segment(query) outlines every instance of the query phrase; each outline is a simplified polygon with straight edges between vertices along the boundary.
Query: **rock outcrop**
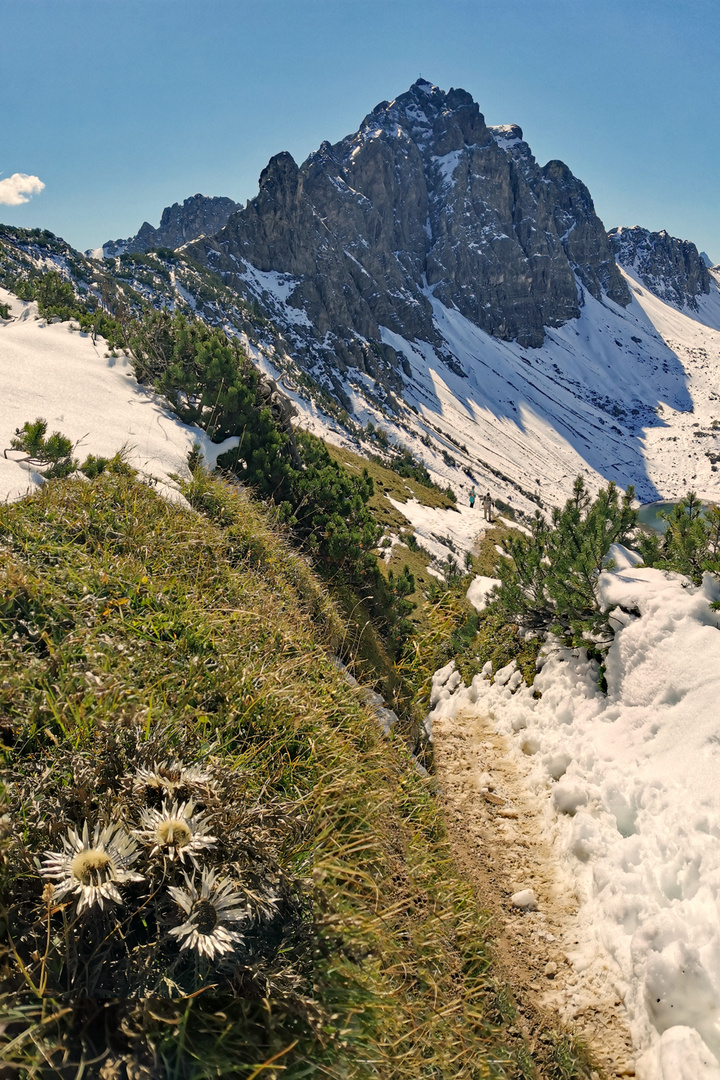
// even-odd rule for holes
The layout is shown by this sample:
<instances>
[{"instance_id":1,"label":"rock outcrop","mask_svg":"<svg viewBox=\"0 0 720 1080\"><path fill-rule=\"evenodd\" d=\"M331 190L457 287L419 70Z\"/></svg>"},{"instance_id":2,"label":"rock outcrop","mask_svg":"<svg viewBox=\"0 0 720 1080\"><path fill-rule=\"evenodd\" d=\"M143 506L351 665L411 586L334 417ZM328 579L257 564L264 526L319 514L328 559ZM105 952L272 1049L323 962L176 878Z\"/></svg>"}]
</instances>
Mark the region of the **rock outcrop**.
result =
<instances>
[{"instance_id":1,"label":"rock outcrop","mask_svg":"<svg viewBox=\"0 0 720 1080\"><path fill-rule=\"evenodd\" d=\"M261 175L259 194L215 237L191 245L191 254L222 274L226 283L261 297L264 288L299 310L292 331L314 339L314 351L325 349L336 366L353 365L376 377L378 368L395 362L393 349L382 345L382 327L410 338L439 342L430 304L433 297L454 308L492 335L528 346L542 345L546 327L558 326L578 315L585 291L626 305L631 298L587 188L559 160L538 166L518 126L489 127L471 95L460 88L444 92L421 79L393 102L382 102L365 118L358 132L333 145L326 142L299 167L287 152L273 157Z\"/></svg>"},{"instance_id":2,"label":"rock outcrop","mask_svg":"<svg viewBox=\"0 0 720 1080\"><path fill-rule=\"evenodd\" d=\"M211 197L197 194L184 200L182 204L175 203L163 210L159 227L155 228L145 221L134 237L106 242L101 249L105 257L115 256L126 252L143 253L152 248L162 247L174 249L205 235L212 235L220 231L227 223L230 216L240 209L241 205L226 197Z\"/></svg>"},{"instance_id":3,"label":"rock outcrop","mask_svg":"<svg viewBox=\"0 0 720 1080\"><path fill-rule=\"evenodd\" d=\"M706 263L693 243L672 237L666 231L652 232L639 226L614 228L608 235L615 251L617 262L635 273L646 287L659 298L680 308L687 307L694 311L698 309L697 297L710 292L710 278Z\"/></svg>"}]
</instances>

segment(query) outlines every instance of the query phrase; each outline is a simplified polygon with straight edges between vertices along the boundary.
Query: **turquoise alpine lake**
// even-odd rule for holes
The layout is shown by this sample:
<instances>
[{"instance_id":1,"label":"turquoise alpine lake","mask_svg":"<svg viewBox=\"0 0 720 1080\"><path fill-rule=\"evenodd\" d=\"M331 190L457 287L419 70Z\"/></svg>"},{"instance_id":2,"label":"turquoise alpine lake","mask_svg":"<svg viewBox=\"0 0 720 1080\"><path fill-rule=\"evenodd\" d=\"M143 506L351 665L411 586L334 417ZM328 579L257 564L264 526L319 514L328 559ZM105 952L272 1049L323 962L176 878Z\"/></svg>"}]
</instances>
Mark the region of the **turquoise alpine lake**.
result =
<instances>
[{"instance_id":1,"label":"turquoise alpine lake","mask_svg":"<svg viewBox=\"0 0 720 1080\"><path fill-rule=\"evenodd\" d=\"M667 526L667 522L660 517L660 513L669 514L678 505L681 500L675 501L662 501L641 505L638 509L638 518L640 523L658 534L663 534L666 530ZM705 508L713 503L703 502Z\"/></svg>"},{"instance_id":2,"label":"turquoise alpine lake","mask_svg":"<svg viewBox=\"0 0 720 1080\"><path fill-rule=\"evenodd\" d=\"M678 503L676 502L666 502L661 501L642 505L638 509L638 516L639 522L657 533L661 534L665 532L667 527L667 522L660 517L660 513L670 513Z\"/></svg>"}]
</instances>

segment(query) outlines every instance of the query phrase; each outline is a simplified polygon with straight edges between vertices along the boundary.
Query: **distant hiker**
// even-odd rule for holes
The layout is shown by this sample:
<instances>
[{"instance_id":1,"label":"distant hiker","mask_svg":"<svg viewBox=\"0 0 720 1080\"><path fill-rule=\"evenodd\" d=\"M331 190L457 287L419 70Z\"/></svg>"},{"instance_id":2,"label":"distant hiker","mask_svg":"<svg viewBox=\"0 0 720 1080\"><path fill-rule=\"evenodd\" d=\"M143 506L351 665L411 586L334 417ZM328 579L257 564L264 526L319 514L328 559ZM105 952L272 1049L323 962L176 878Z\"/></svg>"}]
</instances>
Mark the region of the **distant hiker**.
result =
<instances>
[{"instance_id":1,"label":"distant hiker","mask_svg":"<svg viewBox=\"0 0 720 1080\"><path fill-rule=\"evenodd\" d=\"M474 508L476 498L476 494L473 487L469 494L469 503L471 508Z\"/></svg>"},{"instance_id":2,"label":"distant hiker","mask_svg":"<svg viewBox=\"0 0 720 1080\"><path fill-rule=\"evenodd\" d=\"M493 521L492 520L492 502L491 497L489 492L487 492L483 499L484 519L489 522Z\"/></svg>"}]
</instances>

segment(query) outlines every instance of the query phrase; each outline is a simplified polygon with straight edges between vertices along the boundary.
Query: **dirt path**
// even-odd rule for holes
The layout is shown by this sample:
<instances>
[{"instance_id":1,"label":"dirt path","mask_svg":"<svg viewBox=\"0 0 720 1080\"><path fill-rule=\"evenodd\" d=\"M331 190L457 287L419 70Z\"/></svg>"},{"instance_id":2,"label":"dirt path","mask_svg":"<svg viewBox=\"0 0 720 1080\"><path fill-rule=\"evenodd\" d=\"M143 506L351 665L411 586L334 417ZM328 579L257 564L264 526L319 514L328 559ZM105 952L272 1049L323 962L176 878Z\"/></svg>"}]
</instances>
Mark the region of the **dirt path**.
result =
<instances>
[{"instance_id":1,"label":"dirt path","mask_svg":"<svg viewBox=\"0 0 720 1080\"><path fill-rule=\"evenodd\" d=\"M576 971L570 959L580 943L576 898L569 880L565 880L541 832L538 814L503 737L494 732L490 721L466 711L453 719L433 722L436 772L441 791L452 848L457 862L471 878L480 901L495 919L494 957L499 968L513 988L525 1033L532 1044L542 1025L555 1028L559 1017L590 1045L597 1063L606 1077L634 1077L633 1055L622 1006L604 972ZM537 899L538 911L522 911L512 905L511 895L532 888Z\"/></svg>"}]
</instances>

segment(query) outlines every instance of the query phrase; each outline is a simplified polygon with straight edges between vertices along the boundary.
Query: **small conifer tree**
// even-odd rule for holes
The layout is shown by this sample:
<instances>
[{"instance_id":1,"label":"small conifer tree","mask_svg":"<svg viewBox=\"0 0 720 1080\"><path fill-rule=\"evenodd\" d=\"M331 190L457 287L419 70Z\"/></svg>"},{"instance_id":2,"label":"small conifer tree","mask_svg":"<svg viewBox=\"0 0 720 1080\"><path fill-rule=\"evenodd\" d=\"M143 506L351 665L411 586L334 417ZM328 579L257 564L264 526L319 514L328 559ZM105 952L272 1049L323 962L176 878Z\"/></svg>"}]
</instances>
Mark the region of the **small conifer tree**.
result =
<instances>
[{"instance_id":1,"label":"small conifer tree","mask_svg":"<svg viewBox=\"0 0 720 1080\"><path fill-rule=\"evenodd\" d=\"M578 476L574 485L573 494L562 510L555 508L551 525L537 512L529 536L513 536L504 540L509 559L501 559L498 573L502 583L497 593L498 603L509 619L524 629L540 632L553 631L569 643L595 646L611 639L612 629L598 599L598 579L612 544L625 542L637 522L637 512L632 509L634 490L631 486L621 498L616 486L611 482L592 502L582 477Z\"/></svg>"},{"instance_id":2,"label":"small conifer tree","mask_svg":"<svg viewBox=\"0 0 720 1080\"><path fill-rule=\"evenodd\" d=\"M43 475L48 478L67 476L77 469L77 461L72 455L73 445L70 439L56 431L46 438L47 422L44 418L37 418L34 422L26 422L22 428L16 429L15 435L11 440L11 449L26 453L30 463L43 470Z\"/></svg>"}]
</instances>

